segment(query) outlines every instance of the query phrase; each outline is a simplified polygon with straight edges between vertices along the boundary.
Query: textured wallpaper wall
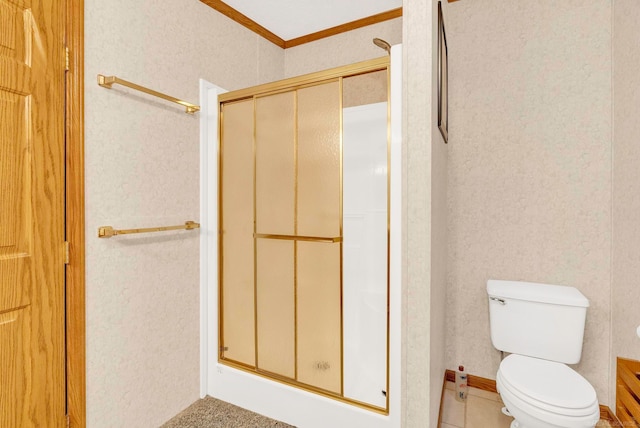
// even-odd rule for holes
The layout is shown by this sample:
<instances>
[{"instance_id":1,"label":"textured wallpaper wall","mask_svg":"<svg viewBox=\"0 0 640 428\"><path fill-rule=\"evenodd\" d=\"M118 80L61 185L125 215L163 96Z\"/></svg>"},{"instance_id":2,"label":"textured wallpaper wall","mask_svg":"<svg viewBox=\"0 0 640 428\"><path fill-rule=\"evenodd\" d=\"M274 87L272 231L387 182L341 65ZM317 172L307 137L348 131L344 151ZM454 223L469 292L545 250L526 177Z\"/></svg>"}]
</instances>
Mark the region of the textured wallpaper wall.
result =
<instances>
[{"instance_id":1,"label":"textured wallpaper wall","mask_svg":"<svg viewBox=\"0 0 640 428\"><path fill-rule=\"evenodd\" d=\"M358 29L288 49L284 50L285 60L284 64L285 70L285 77L291 77L326 69L346 65L365 60L385 56L386 52L373 44L372 40L377 37L385 40L392 45L402 43L402 17Z\"/></svg>"},{"instance_id":2,"label":"textured wallpaper wall","mask_svg":"<svg viewBox=\"0 0 640 428\"><path fill-rule=\"evenodd\" d=\"M424 91L431 94L431 108L430 112L431 122L431 178L430 182L431 190L430 213L431 217L430 256L431 271L429 280L430 288L429 304L430 308L430 395L430 412L431 426L436 426L439 415L441 392L441 385L439 381L447 368L445 357L446 339L446 331L445 327L447 310L446 301L447 273L447 248L448 244L447 223L448 214L447 207L448 151L449 146L445 142L437 126L438 110L437 50L438 36L438 22L437 1L432 1L432 27L431 50L433 54L431 64L431 78L430 90ZM444 17L448 16L448 2L442 2L443 12ZM419 113L415 117L416 122L422 120ZM408 91L408 97L416 93ZM424 78L417 74L416 79ZM417 354L421 351L416 349Z\"/></svg>"},{"instance_id":3,"label":"textured wallpaper wall","mask_svg":"<svg viewBox=\"0 0 640 428\"><path fill-rule=\"evenodd\" d=\"M432 1L432 29L431 52L433 52L431 90L426 92L431 94L431 150L432 154L431 173L431 254L430 295L429 299L431 312L430 317L430 355L431 387L430 408L431 427L436 425L439 414L441 396L439 379L443 377L447 368L446 359L446 314L449 309L446 305L447 279L447 255L448 241L447 220L448 216L447 203L447 193L449 144L445 144L437 124L438 112L437 48L438 38L438 22L437 1ZM448 16L449 2L442 2L443 17ZM416 114L416 120L421 121L420 115ZM409 96L414 92L408 91ZM421 79L419 74L416 78Z\"/></svg>"},{"instance_id":4,"label":"textured wallpaper wall","mask_svg":"<svg viewBox=\"0 0 640 428\"><path fill-rule=\"evenodd\" d=\"M199 241L196 233L182 232L101 239L95 237L99 225L129 228L181 223L188 219L199 221L199 116L189 116L170 104L116 86L112 91L96 86L96 74L114 75L198 104L198 78L203 78L225 89L232 90L386 55L370 41L377 36L395 45L402 40L402 19L400 18L284 51L196 0L163 1L86 0L86 113L87 295L87 425L92 427L157 426L196 400L199 392Z\"/></svg>"},{"instance_id":5,"label":"textured wallpaper wall","mask_svg":"<svg viewBox=\"0 0 640 428\"><path fill-rule=\"evenodd\" d=\"M451 3L447 9L450 85L450 134L448 174L448 253L447 366L452 369L461 364L472 374L495 379L501 353L493 348L490 340L486 283L488 278L521 280L570 285L579 288L590 300L582 362L575 368L594 385L601 403L610 404L609 378L610 306L611 220L611 107L611 3L598 0L519 2L485 0Z\"/></svg>"},{"instance_id":6,"label":"textured wallpaper wall","mask_svg":"<svg viewBox=\"0 0 640 428\"><path fill-rule=\"evenodd\" d=\"M433 123L429 120L421 120L432 116L432 103L430 97L406 97L407 93L425 93L430 90L432 82L432 56L427 54L432 44L432 27L433 9L430 1L409 0L404 3L403 54L403 217L403 276L402 363L404 367L402 390L403 427L425 426L426 421L431 422L432 411L431 406L433 395L430 366L431 362L430 332L431 328L430 284L431 268L431 172L433 159L430 144Z\"/></svg>"},{"instance_id":7,"label":"textured wallpaper wall","mask_svg":"<svg viewBox=\"0 0 640 428\"><path fill-rule=\"evenodd\" d=\"M186 115L180 107L118 87L109 91L96 85L96 74L111 74L198 104L200 77L231 90L280 79L284 76L284 55L282 50L198 1L143 0L86 0L86 99L87 355L87 427L143 427L158 426L197 399L199 392L199 241L196 233L182 232L97 239L97 227L104 225L126 228L179 224L187 220L199 221L199 117Z\"/></svg>"},{"instance_id":8,"label":"textured wallpaper wall","mask_svg":"<svg viewBox=\"0 0 640 428\"><path fill-rule=\"evenodd\" d=\"M385 55L370 40L376 37L405 45L405 213L405 289L404 361L407 373L404 407L407 427L431 417L424 404L437 405L441 371L463 363L472 374L494 378L501 357L490 343L485 286L489 277L576 285L590 300L583 360L576 368L595 385L601 403L612 404L612 362L616 355L640 359L640 340L631 333L640 322L629 302L640 300L637 284L640 231L635 220L640 209L638 194L639 126L632 113L640 107L637 76L640 10L634 0L615 0L613 14L610 3L596 0L555 2L466 1L444 5L450 56L450 145L442 146L434 120L433 101L412 95L429 92L435 65L427 53L432 46L435 7L420 0L405 0L405 19L396 19L284 51L197 1L86 1L87 348L88 427L157 426L198 398L198 309L198 237L187 232L97 240L97 226L142 227L198 220L199 200L198 177L199 152L198 119L162 102L121 88L110 91L95 85L95 74L112 74L197 103L199 77L231 90ZM446 332L446 359L441 355Z\"/></svg>"},{"instance_id":9,"label":"textured wallpaper wall","mask_svg":"<svg viewBox=\"0 0 640 428\"><path fill-rule=\"evenodd\" d=\"M405 0L403 4L404 9L403 44L403 266L403 317L402 332L403 374L403 427L437 426L445 363L444 358L445 339L446 235L446 149L436 125L437 113L436 67L435 52L437 36L437 1Z\"/></svg>"},{"instance_id":10,"label":"textured wallpaper wall","mask_svg":"<svg viewBox=\"0 0 640 428\"><path fill-rule=\"evenodd\" d=\"M640 3L634 0L614 0L613 36L613 70L614 110L613 121L614 127L613 150L613 216L612 329L613 336L611 386L613 392L615 385L615 358L618 356L640 360L640 339L636 334L636 329L640 324L640 312L637 307L640 302L640 225L638 214L640 210L640 123L637 119L637 114L640 110L640 78L638 72L640 68L640 26Z\"/></svg>"}]
</instances>

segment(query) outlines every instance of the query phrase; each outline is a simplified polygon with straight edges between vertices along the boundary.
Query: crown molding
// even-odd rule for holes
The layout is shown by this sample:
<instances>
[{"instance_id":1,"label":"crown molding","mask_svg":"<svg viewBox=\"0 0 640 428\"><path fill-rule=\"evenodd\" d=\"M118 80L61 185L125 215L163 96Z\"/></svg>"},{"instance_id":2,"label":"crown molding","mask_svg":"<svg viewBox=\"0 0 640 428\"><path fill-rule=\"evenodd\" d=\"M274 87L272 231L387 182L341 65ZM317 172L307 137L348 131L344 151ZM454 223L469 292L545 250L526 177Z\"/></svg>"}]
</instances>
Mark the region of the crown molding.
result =
<instances>
[{"instance_id":1,"label":"crown molding","mask_svg":"<svg viewBox=\"0 0 640 428\"><path fill-rule=\"evenodd\" d=\"M203 3L207 5L250 30L270 41L276 45L284 49L285 47L285 41L264 27L225 3L219 0L199 0Z\"/></svg>"},{"instance_id":2,"label":"crown molding","mask_svg":"<svg viewBox=\"0 0 640 428\"><path fill-rule=\"evenodd\" d=\"M272 32L230 6L220 0L199 0L203 3L207 5L250 30L270 41L281 48L285 49L311 42L367 26L382 22L402 16L402 7L398 8L360 19L289 40L284 40Z\"/></svg>"},{"instance_id":3,"label":"crown molding","mask_svg":"<svg viewBox=\"0 0 640 428\"><path fill-rule=\"evenodd\" d=\"M330 37L335 35L378 23L397 18L402 16L402 7L398 8L360 19L343 24L323 30L303 36L285 41L285 49L288 48L311 42L324 38Z\"/></svg>"}]
</instances>

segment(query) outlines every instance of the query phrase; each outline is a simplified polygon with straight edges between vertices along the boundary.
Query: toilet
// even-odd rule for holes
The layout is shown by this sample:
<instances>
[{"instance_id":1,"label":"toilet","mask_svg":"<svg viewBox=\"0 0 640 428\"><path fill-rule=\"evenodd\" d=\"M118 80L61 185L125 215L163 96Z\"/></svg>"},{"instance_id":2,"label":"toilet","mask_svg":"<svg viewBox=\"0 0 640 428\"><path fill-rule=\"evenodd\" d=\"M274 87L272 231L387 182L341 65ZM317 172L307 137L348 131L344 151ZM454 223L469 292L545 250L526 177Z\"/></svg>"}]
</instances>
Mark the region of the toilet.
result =
<instances>
[{"instance_id":1,"label":"toilet","mask_svg":"<svg viewBox=\"0 0 640 428\"><path fill-rule=\"evenodd\" d=\"M514 417L511 428L593 428L600 418L599 404L593 386L583 377L566 364L577 364L581 360L582 347L588 299L574 287L514 281L488 280L487 285L489 305L491 340L496 349L511 354L502 360L496 378L497 389L506 407L504 411Z\"/></svg>"}]
</instances>

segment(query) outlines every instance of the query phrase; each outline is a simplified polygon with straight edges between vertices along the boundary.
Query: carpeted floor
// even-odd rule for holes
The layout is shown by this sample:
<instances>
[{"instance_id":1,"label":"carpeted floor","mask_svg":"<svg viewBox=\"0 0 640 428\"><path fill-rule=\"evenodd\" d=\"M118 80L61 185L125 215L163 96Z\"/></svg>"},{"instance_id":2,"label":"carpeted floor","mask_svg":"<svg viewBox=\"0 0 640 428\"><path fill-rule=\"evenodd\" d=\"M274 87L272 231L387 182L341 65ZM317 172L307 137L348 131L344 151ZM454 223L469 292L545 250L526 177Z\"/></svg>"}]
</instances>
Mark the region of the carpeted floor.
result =
<instances>
[{"instance_id":1,"label":"carpeted floor","mask_svg":"<svg viewBox=\"0 0 640 428\"><path fill-rule=\"evenodd\" d=\"M295 428L290 425L274 420L211 397L206 397L203 399L199 400L166 423L160 428L269 428L273 427L284 428Z\"/></svg>"}]
</instances>

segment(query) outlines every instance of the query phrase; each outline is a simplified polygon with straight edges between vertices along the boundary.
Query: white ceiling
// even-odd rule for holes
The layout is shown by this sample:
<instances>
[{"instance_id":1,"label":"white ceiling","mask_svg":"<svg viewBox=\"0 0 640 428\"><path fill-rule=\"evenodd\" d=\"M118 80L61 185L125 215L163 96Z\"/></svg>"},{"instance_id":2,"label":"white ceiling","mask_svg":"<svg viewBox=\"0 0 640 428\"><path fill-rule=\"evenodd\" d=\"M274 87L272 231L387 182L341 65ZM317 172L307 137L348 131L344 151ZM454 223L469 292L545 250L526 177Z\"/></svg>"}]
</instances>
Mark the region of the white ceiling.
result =
<instances>
[{"instance_id":1,"label":"white ceiling","mask_svg":"<svg viewBox=\"0 0 640 428\"><path fill-rule=\"evenodd\" d=\"M402 0L223 0L226 4L248 17L284 40L289 40L380 13L402 7Z\"/></svg>"}]
</instances>

